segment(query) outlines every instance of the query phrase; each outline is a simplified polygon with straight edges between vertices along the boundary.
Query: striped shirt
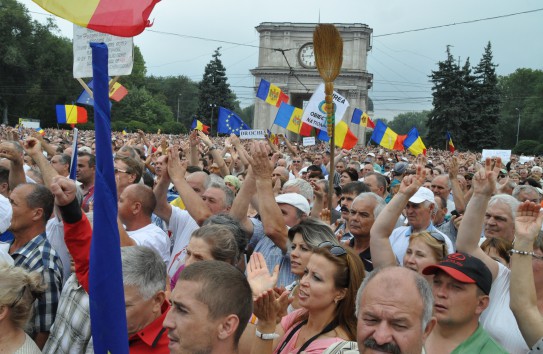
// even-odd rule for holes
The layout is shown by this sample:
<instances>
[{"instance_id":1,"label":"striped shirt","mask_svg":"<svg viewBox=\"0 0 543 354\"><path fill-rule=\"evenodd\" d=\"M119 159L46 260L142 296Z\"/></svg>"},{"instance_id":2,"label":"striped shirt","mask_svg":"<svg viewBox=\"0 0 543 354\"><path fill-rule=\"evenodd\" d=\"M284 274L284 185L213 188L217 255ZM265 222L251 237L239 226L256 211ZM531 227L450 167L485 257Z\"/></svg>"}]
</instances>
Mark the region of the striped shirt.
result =
<instances>
[{"instance_id":1,"label":"striped shirt","mask_svg":"<svg viewBox=\"0 0 543 354\"><path fill-rule=\"evenodd\" d=\"M45 292L33 303L33 315L29 323L28 333L32 336L40 332L48 332L54 322L58 305L62 284L62 264L60 259L55 251L47 240L45 232L34 238L22 247L15 251L11 255L14 260L14 265L22 267L30 271L36 271L42 274L44 282L47 286Z\"/></svg>"}]
</instances>

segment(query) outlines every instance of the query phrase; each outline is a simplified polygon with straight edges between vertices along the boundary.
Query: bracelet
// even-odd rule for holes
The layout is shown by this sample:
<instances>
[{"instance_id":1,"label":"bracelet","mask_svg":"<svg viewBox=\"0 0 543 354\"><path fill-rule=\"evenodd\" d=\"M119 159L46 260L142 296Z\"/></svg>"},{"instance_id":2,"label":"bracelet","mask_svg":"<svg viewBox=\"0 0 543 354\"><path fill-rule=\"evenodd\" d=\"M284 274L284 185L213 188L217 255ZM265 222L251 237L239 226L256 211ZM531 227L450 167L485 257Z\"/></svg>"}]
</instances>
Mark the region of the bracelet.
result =
<instances>
[{"instance_id":1,"label":"bracelet","mask_svg":"<svg viewBox=\"0 0 543 354\"><path fill-rule=\"evenodd\" d=\"M510 255L514 254L525 255L534 256L534 252L524 251L513 249L509 250L509 252Z\"/></svg>"},{"instance_id":2,"label":"bracelet","mask_svg":"<svg viewBox=\"0 0 543 354\"><path fill-rule=\"evenodd\" d=\"M275 333L261 333L257 328L256 330L256 336L261 339L264 340L273 340L279 338L279 334Z\"/></svg>"}]
</instances>

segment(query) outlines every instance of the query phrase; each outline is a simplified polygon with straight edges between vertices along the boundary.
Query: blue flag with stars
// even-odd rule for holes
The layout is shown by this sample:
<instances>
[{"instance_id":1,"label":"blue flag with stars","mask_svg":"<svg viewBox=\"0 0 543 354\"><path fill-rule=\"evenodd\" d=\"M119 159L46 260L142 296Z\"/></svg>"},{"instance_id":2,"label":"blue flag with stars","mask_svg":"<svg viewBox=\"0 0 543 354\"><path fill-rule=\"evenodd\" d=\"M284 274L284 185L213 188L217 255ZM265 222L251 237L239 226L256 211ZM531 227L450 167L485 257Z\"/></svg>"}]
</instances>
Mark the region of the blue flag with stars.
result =
<instances>
[{"instance_id":1,"label":"blue flag with stars","mask_svg":"<svg viewBox=\"0 0 543 354\"><path fill-rule=\"evenodd\" d=\"M229 110L219 106L218 125L218 133L230 134L232 133L239 136L240 134L240 130L250 130L251 128L237 115Z\"/></svg>"}]
</instances>

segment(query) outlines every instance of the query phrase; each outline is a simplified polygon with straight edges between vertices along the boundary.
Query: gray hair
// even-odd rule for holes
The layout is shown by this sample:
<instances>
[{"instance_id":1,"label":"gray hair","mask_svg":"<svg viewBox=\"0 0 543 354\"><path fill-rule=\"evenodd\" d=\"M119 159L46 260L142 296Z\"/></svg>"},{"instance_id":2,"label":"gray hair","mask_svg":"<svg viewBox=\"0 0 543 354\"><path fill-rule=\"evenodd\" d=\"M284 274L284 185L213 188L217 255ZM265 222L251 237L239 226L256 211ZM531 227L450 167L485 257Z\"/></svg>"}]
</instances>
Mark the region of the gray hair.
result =
<instances>
[{"instance_id":1,"label":"gray hair","mask_svg":"<svg viewBox=\"0 0 543 354\"><path fill-rule=\"evenodd\" d=\"M212 188L219 189L224 192L225 196L225 206L230 207L232 206L235 196L232 190L229 188L223 183L224 184L216 183L211 183L207 189Z\"/></svg>"},{"instance_id":2,"label":"gray hair","mask_svg":"<svg viewBox=\"0 0 543 354\"><path fill-rule=\"evenodd\" d=\"M288 233L288 237L291 242L296 234L300 233L304 242L312 249L316 248L323 242L327 241L333 243L331 244L339 245L337 239L329 226L320 220L313 218L306 218L298 224L289 229Z\"/></svg>"},{"instance_id":3,"label":"gray hair","mask_svg":"<svg viewBox=\"0 0 543 354\"><path fill-rule=\"evenodd\" d=\"M414 276L415 284L423 303L422 324L422 329L424 330L432 318L434 302L434 298L431 287L427 280L423 276L416 272L412 271L408 272ZM365 277L357 293L356 302L355 314L358 319L362 295L369 282L385 270L395 268L395 266L391 267L383 267L375 269Z\"/></svg>"},{"instance_id":4,"label":"gray hair","mask_svg":"<svg viewBox=\"0 0 543 354\"><path fill-rule=\"evenodd\" d=\"M237 241L232 231L224 225L214 224L208 224L195 230L192 234L191 238L199 238L205 241L210 247L210 252L213 259L225 262L235 266L240 258L240 254Z\"/></svg>"},{"instance_id":5,"label":"gray hair","mask_svg":"<svg viewBox=\"0 0 543 354\"><path fill-rule=\"evenodd\" d=\"M222 213L210 216L203 224L202 226L211 225L220 225L225 228L231 231L235 238L238 247L239 255L240 256L244 253L250 236L247 231L240 222L231 216L232 215Z\"/></svg>"},{"instance_id":6,"label":"gray hair","mask_svg":"<svg viewBox=\"0 0 543 354\"><path fill-rule=\"evenodd\" d=\"M516 216L516 212L520 203L519 201L510 195L506 194L498 194L491 197L491 198L488 203L488 207L494 206L496 204L504 204L508 206L511 212L512 219L513 223Z\"/></svg>"},{"instance_id":7,"label":"gray hair","mask_svg":"<svg viewBox=\"0 0 543 354\"><path fill-rule=\"evenodd\" d=\"M58 154L59 158L59 163L63 164L64 165L68 165L68 168L72 167L71 166L71 156L68 155L64 153L60 153L62 154Z\"/></svg>"},{"instance_id":8,"label":"gray hair","mask_svg":"<svg viewBox=\"0 0 543 354\"><path fill-rule=\"evenodd\" d=\"M286 182L283 186L283 189L292 187L296 187L299 188L299 194L301 195L309 201L311 202L313 199L314 193L310 183L302 179L297 178L299 179L290 180Z\"/></svg>"},{"instance_id":9,"label":"gray hair","mask_svg":"<svg viewBox=\"0 0 543 354\"><path fill-rule=\"evenodd\" d=\"M512 193L512 195L515 199L519 200L518 198L520 193L525 192L531 192L535 193L539 198L540 196L539 191L534 187L530 185L520 185L515 187Z\"/></svg>"},{"instance_id":10,"label":"gray hair","mask_svg":"<svg viewBox=\"0 0 543 354\"><path fill-rule=\"evenodd\" d=\"M376 204L373 210L374 218L377 218L378 216L386 206L386 203L383 198L376 194L372 192L365 192L360 194L354 199L352 205L356 202L361 201L368 199L374 199L376 203Z\"/></svg>"},{"instance_id":11,"label":"gray hair","mask_svg":"<svg viewBox=\"0 0 543 354\"><path fill-rule=\"evenodd\" d=\"M123 283L124 286L134 286L138 289L141 296L146 300L151 298L160 291L166 290L166 279L167 275L165 262L156 251L150 248L143 246L130 246L121 248Z\"/></svg>"}]
</instances>

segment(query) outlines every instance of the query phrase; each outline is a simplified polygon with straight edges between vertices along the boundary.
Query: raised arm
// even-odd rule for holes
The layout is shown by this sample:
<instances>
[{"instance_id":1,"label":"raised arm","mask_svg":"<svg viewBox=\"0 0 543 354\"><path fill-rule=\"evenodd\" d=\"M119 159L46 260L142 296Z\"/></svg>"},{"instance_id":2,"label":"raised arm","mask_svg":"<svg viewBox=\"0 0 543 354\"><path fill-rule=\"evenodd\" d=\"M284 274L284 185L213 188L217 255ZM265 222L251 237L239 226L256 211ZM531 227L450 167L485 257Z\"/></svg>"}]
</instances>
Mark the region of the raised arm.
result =
<instances>
[{"instance_id":1,"label":"raised arm","mask_svg":"<svg viewBox=\"0 0 543 354\"><path fill-rule=\"evenodd\" d=\"M185 205L187 211L200 227L203 223L212 213L202 199L192 188L185 179L186 167L180 160L178 150L179 147L176 145L168 151L167 167L169 176Z\"/></svg>"},{"instance_id":2,"label":"raised arm","mask_svg":"<svg viewBox=\"0 0 543 354\"><path fill-rule=\"evenodd\" d=\"M190 166L198 166L199 160L199 148L200 138L199 140L198 134L196 130L194 130L190 133L189 138L190 152L189 157L190 155L190 161L189 159Z\"/></svg>"},{"instance_id":3,"label":"raised arm","mask_svg":"<svg viewBox=\"0 0 543 354\"><path fill-rule=\"evenodd\" d=\"M540 211L540 205L527 201L519 205L515 222L515 238L514 251L511 257L510 303L510 307L514 314L522 334L529 347L532 347L537 341L543 337L543 318L540 313L537 304L537 298L532 263L534 262L532 254L534 242L537 237L542 225L543 215ZM541 262L541 260L535 260L535 262Z\"/></svg>"},{"instance_id":4,"label":"raised arm","mask_svg":"<svg viewBox=\"0 0 543 354\"><path fill-rule=\"evenodd\" d=\"M456 157L454 155L451 160L448 173L449 175L449 179L451 183L451 188L455 205L455 208L458 213L463 214L465 210L465 206L466 204L463 192L457 177L458 175L459 165Z\"/></svg>"},{"instance_id":5,"label":"raised arm","mask_svg":"<svg viewBox=\"0 0 543 354\"><path fill-rule=\"evenodd\" d=\"M49 188L55 176L59 175L57 171L53 168L49 162L45 157L42 152L42 147L40 142L35 138L31 137L26 140L24 145L24 149L28 155L32 158L40 170L42 175L45 186Z\"/></svg>"},{"instance_id":6,"label":"raised arm","mask_svg":"<svg viewBox=\"0 0 543 354\"><path fill-rule=\"evenodd\" d=\"M258 200L259 210L265 233L283 252L287 252L287 228L281 210L275 200L272 185L272 180L271 176L273 169L268 158L268 152L265 142L254 142L251 156L249 157L249 161L256 179L257 199Z\"/></svg>"},{"instance_id":7,"label":"raised arm","mask_svg":"<svg viewBox=\"0 0 543 354\"><path fill-rule=\"evenodd\" d=\"M169 223L172 212L172 206L168 203L167 198L167 192L171 181L166 167L162 172L162 176L158 180L153 190L156 200L156 205L154 211L156 215L168 223Z\"/></svg>"},{"instance_id":8,"label":"raised arm","mask_svg":"<svg viewBox=\"0 0 543 354\"><path fill-rule=\"evenodd\" d=\"M466 208L457 236L456 247L458 251L464 252L476 257L485 263L490 270L494 279L496 278L499 269L496 261L486 254L479 246L480 237L483 227L484 218L489 201L496 189L496 174L493 172L490 157L485 160L485 167L474 174L472 182L473 195L470 200ZM501 166L501 159L498 158L497 166Z\"/></svg>"},{"instance_id":9,"label":"raised arm","mask_svg":"<svg viewBox=\"0 0 543 354\"><path fill-rule=\"evenodd\" d=\"M278 134L279 139L281 139L285 144L288 150L289 150L293 157L298 156L298 154L288 139L282 134Z\"/></svg>"},{"instance_id":10,"label":"raised arm","mask_svg":"<svg viewBox=\"0 0 543 354\"><path fill-rule=\"evenodd\" d=\"M230 139L232 144L235 148L238 153L240 160L242 163L245 169L247 169L249 165L249 162L247 158L248 155L247 152L241 143L239 138L234 134L231 134Z\"/></svg>"},{"instance_id":11,"label":"raised arm","mask_svg":"<svg viewBox=\"0 0 543 354\"><path fill-rule=\"evenodd\" d=\"M31 135L35 138L41 143L41 147L48 155L49 156L53 156L56 154L56 150L44 139L43 140L43 136L36 132L35 132Z\"/></svg>"},{"instance_id":12,"label":"raised arm","mask_svg":"<svg viewBox=\"0 0 543 354\"><path fill-rule=\"evenodd\" d=\"M398 192L380 213L374 223L370 231L370 247L372 254L372 260L375 267L379 267L396 265L397 261L390 243L389 238L400 215L410 199L424 183L426 176L426 172L422 165L417 165L416 175L408 175L403 178Z\"/></svg>"},{"instance_id":13,"label":"raised arm","mask_svg":"<svg viewBox=\"0 0 543 354\"><path fill-rule=\"evenodd\" d=\"M211 154L213 158L213 160L218 166L222 177L230 174L230 171L223 158L223 154L221 153L216 145L214 145L210 138L204 132L198 131L199 136L201 141L208 147Z\"/></svg>"},{"instance_id":14,"label":"raised arm","mask_svg":"<svg viewBox=\"0 0 543 354\"><path fill-rule=\"evenodd\" d=\"M6 158L10 161L9 186L11 191L20 184L26 183L26 177L23 166L24 165L23 154L23 150L19 143L15 141L5 141L0 144L0 158Z\"/></svg>"},{"instance_id":15,"label":"raised arm","mask_svg":"<svg viewBox=\"0 0 543 354\"><path fill-rule=\"evenodd\" d=\"M245 179L235 199L229 212L232 217L237 220L241 222L246 229L248 233L252 235L254 231L254 227L252 223L247 216L248 209L251 197L257 193L256 186L256 181L253 174L252 170L249 166L249 169ZM245 154L241 153L240 156ZM242 151L246 154L244 150Z\"/></svg>"}]
</instances>

